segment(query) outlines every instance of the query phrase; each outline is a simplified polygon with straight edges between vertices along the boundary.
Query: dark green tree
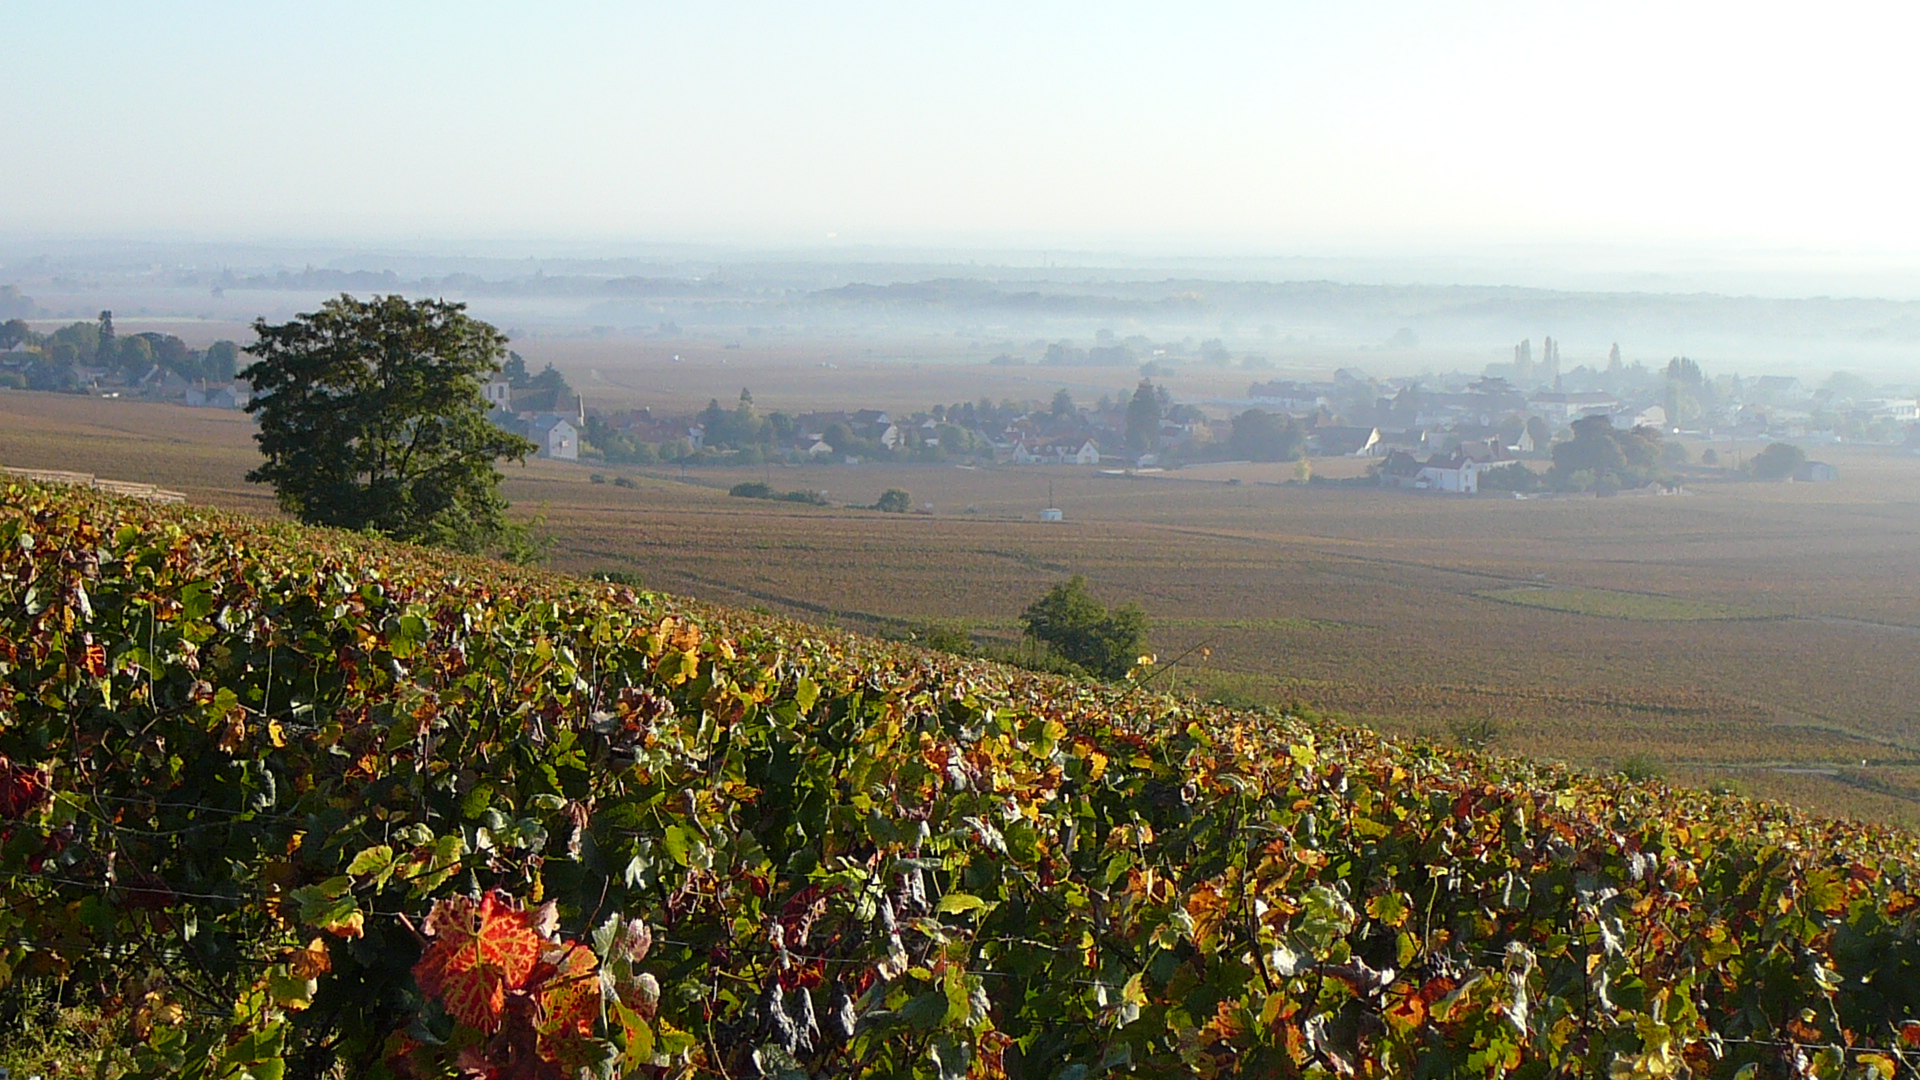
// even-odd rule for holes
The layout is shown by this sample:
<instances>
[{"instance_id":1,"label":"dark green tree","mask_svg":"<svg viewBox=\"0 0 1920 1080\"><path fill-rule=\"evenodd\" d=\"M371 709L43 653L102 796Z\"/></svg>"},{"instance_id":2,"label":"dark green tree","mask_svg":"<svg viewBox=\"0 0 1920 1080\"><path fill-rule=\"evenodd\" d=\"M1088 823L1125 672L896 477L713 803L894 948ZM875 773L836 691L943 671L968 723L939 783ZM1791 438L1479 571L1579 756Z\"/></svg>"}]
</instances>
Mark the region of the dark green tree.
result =
<instances>
[{"instance_id":1,"label":"dark green tree","mask_svg":"<svg viewBox=\"0 0 1920 1080\"><path fill-rule=\"evenodd\" d=\"M99 329L95 360L102 365L112 365L116 356L115 332L111 310L102 310L98 315Z\"/></svg>"},{"instance_id":2,"label":"dark green tree","mask_svg":"<svg viewBox=\"0 0 1920 1080\"><path fill-rule=\"evenodd\" d=\"M911 498L909 493L904 490L895 488L884 491L873 508L884 512L895 513L908 513L911 509Z\"/></svg>"},{"instance_id":3,"label":"dark green tree","mask_svg":"<svg viewBox=\"0 0 1920 1080\"><path fill-rule=\"evenodd\" d=\"M1767 480L1780 480L1791 476L1797 468L1807 460L1804 450L1792 444L1781 442L1774 442L1755 455L1747 467L1754 479Z\"/></svg>"},{"instance_id":4,"label":"dark green tree","mask_svg":"<svg viewBox=\"0 0 1920 1080\"><path fill-rule=\"evenodd\" d=\"M1527 432L1531 434L1536 452L1546 451L1551 445L1551 430L1544 418L1537 416L1528 417L1525 427Z\"/></svg>"},{"instance_id":5,"label":"dark green tree","mask_svg":"<svg viewBox=\"0 0 1920 1080\"><path fill-rule=\"evenodd\" d=\"M216 381L231 381L237 373L239 366L239 356L241 351L235 342L228 340L221 340L213 343L206 351L203 364L207 378Z\"/></svg>"},{"instance_id":6,"label":"dark green tree","mask_svg":"<svg viewBox=\"0 0 1920 1080\"><path fill-rule=\"evenodd\" d=\"M1161 402L1150 380L1142 379L1127 407L1125 436L1128 449L1135 452L1144 452L1156 448L1159 441L1159 426L1162 413Z\"/></svg>"},{"instance_id":7,"label":"dark green tree","mask_svg":"<svg viewBox=\"0 0 1920 1080\"><path fill-rule=\"evenodd\" d=\"M539 374L532 377L514 396L515 408L525 411L540 412L572 412L576 405L575 393L562 374L549 363Z\"/></svg>"},{"instance_id":8,"label":"dark green tree","mask_svg":"<svg viewBox=\"0 0 1920 1080\"><path fill-rule=\"evenodd\" d=\"M1249 409L1233 419L1229 447L1234 456L1252 461L1273 462L1293 460L1299 457L1306 444L1305 433L1291 417L1269 413L1259 409Z\"/></svg>"},{"instance_id":9,"label":"dark green tree","mask_svg":"<svg viewBox=\"0 0 1920 1080\"><path fill-rule=\"evenodd\" d=\"M253 323L258 340L246 350L256 358L241 374L255 389L248 410L258 417L257 441L266 460L247 479L272 484L282 507L306 522L379 532L395 538L473 551L504 550L511 555L529 555L524 531L507 523L496 460L523 460L536 446L489 423L481 384L499 370L506 339L493 326L465 315L465 304L385 296L363 301L344 295L284 324Z\"/></svg>"},{"instance_id":10,"label":"dark green tree","mask_svg":"<svg viewBox=\"0 0 1920 1080\"><path fill-rule=\"evenodd\" d=\"M1588 416L1571 424L1572 438L1552 446L1552 479L1564 486L1571 483L1575 474L1590 473L1597 485L1607 490L1644 485L1659 477L1662 439L1657 429L1639 427L1626 432L1615 429L1607 416Z\"/></svg>"},{"instance_id":11,"label":"dark green tree","mask_svg":"<svg viewBox=\"0 0 1920 1080\"><path fill-rule=\"evenodd\" d=\"M1075 410L1075 404L1072 397L1067 388L1063 387L1056 391L1051 403L1050 410L1051 415L1057 418L1061 418L1072 415Z\"/></svg>"},{"instance_id":12,"label":"dark green tree","mask_svg":"<svg viewBox=\"0 0 1920 1080\"><path fill-rule=\"evenodd\" d=\"M1109 610L1088 592L1084 577L1077 575L1053 588L1028 607L1020 618L1026 634L1086 671L1107 678L1123 678L1145 649L1148 624L1144 611L1132 602Z\"/></svg>"},{"instance_id":13,"label":"dark green tree","mask_svg":"<svg viewBox=\"0 0 1920 1080\"><path fill-rule=\"evenodd\" d=\"M0 350L7 350L21 344L32 343L33 333L29 325L22 319L11 319L0 325Z\"/></svg>"}]
</instances>

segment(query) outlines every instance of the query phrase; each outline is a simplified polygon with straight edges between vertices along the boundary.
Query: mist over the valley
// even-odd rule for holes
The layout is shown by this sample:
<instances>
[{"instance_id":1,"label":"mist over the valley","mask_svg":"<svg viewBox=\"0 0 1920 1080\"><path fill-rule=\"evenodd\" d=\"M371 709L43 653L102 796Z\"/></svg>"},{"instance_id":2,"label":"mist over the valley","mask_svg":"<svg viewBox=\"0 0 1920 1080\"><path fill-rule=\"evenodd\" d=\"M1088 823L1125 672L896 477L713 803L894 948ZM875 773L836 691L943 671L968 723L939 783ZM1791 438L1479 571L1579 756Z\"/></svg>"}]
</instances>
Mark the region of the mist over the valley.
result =
<instances>
[{"instance_id":1,"label":"mist over the valley","mask_svg":"<svg viewBox=\"0 0 1920 1080\"><path fill-rule=\"evenodd\" d=\"M457 299L522 342L585 337L811 349L810 356L884 359L892 353L957 362L1070 363L1090 349L1103 365L1202 358L1262 372L1313 374L1347 367L1386 377L1479 370L1511 358L1515 342L1554 337L1567 367L1602 367L1615 343L1628 361L1655 366L1685 355L1716 374L1793 375L1813 383L1840 369L1899 390L1911 383L1920 342L1920 300L1905 299L1903 277L1857 266L1823 273L1769 260L1648 261L1637 274L1620 257L1552 260L1540 252L1480 258L1425 256L1271 258L1031 251L646 246L627 256L602 249L552 256L489 253L437 254L429 250L357 251L337 246L11 241L0 248L0 316L57 323L112 310L123 320L162 322L192 340L195 322L217 327L288 318L342 292Z\"/></svg>"}]
</instances>

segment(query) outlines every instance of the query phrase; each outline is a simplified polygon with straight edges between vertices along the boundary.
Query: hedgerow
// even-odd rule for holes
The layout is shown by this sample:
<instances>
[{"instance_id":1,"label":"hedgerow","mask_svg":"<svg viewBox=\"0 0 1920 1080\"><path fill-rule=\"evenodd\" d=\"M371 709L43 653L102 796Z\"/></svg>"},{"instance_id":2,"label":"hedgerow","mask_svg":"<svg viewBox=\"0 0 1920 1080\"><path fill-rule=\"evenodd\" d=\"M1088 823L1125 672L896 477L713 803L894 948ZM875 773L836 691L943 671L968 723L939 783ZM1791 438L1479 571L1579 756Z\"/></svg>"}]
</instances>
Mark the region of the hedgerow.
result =
<instances>
[{"instance_id":1,"label":"hedgerow","mask_svg":"<svg viewBox=\"0 0 1920 1080\"><path fill-rule=\"evenodd\" d=\"M112 1017L141 1076L840 1076L881 1077L1910 1075L1920 1025L1914 838L1873 826L1811 819L1771 805L1416 745L1287 715L1200 706L1131 686L1077 682L342 534L18 485L0 494L0 975L15 1001L55 999Z\"/></svg>"}]
</instances>

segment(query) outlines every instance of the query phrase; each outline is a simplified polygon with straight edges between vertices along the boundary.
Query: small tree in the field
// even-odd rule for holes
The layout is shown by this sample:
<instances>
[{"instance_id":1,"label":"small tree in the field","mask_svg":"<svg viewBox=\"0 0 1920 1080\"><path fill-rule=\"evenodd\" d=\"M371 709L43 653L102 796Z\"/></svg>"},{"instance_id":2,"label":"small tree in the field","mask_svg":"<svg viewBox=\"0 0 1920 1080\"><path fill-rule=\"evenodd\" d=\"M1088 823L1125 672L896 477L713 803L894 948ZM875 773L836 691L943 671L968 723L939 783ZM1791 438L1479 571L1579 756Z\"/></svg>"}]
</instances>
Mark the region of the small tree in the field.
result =
<instances>
[{"instance_id":1,"label":"small tree in the field","mask_svg":"<svg viewBox=\"0 0 1920 1080\"><path fill-rule=\"evenodd\" d=\"M1797 468L1806 461L1805 452L1797 446L1782 442L1774 442L1755 455L1748 465L1749 472L1757 480L1780 480L1792 475Z\"/></svg>"},{"instance_id":2,"label":"small tree in the field","mask_svg":"<svg viewBox=\"0 0 1920 1080\"><path fill-rule=\"evenodd\" d=\"M1136 604L1129 603L1110 610L1089 594L1084 577L1076 575L1032 603L1020 617L1027 635L1052 649L1062 657L1093 674L1115 679L1125 676L1146 648L1147 616Z\"/></svg>"}]
</instances>

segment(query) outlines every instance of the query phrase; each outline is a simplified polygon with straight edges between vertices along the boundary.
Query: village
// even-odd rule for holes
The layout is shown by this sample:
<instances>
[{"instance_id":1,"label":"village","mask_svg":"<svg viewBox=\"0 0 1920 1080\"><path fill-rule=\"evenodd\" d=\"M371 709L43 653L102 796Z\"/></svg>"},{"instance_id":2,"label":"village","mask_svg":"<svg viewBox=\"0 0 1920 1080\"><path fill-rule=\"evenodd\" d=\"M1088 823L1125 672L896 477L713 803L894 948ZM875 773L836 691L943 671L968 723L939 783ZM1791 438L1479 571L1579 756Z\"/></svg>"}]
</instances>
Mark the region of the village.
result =
<instances>
[{"instance_id":1,"label":"village","mask_svg":"<svg viewBox=\"0 0 1920 1080\"><path fill-rule=\"evenodd\" d=\"M538 458L618 466L900 463L1095 467L1121 473L1160 472L1198 464L1366 459L1368 479L1391 489L1461 495L1527 490L1536 484L1533 469L1495 475L1524 462L1556 463L1554 449L1600 417L1613 432L1651 436L1660 467L1693 464L1677 435L1704 446L1697 463L1719 465L1714 442L1776 440L1811 446L1839 443L1898 445L1920 454L1920 405L1841 372L1812 387L1791 376L1710 376L1689 358L1675 357L1662 367L1623 363L1616 344L1604 364L1563 366L1559 343L1548 337L1536 360L1531 340L1515 344L1511 361L1489 364L1482 372L1378 378L1344 367L1328 378L1253 381L1242 396L1180 400L1171 390L1184 369L1165 359L1142 367L1137 386L1081 403L1063 386L1047 401L982 400L933 405L910 413L872 408L761 411L745 387L736 401L690 413L594 408L551 363L535 374L517 352L483 389L493 423L533 441ZM238 374L246 354L230 340L196 350L168 333L116 335L110 311L97 319L38 334L18 319L0 326L0 386L174 402L192 407L244 410L253 390ZM1649 486L1658 478L1652 468L1626 469L1609 481L1603 465L1581 480L1568 468L1560 486L1583 490ZM1833 479L1832 468L1816 461L1796 461L1791 476L1804 480ZM1061 342L1043 355L1070 358L1074 351Z\"/></svg>"},{"instance_id":2,"label":"village","mask_svg":"<svg viewBox=\"0 0 1920 1080\"><path fill-rule=\"evenodd\" d=\"M1677 435L1705 445L1699 464L1721 465L1712 443L1763 440L1897 444L1920 453L1920 406L1914 399L1873 397L1869 386L1807 387L1792 377L1709 378L1690 360L1675 358L1664 370L1620 364L1616 347L1609 368L1558 370L1558 346L1548 338L1545 361L1534 363L1529 342L1516 346L1514 363L1490 365L1483 375L1377 379L1343 368L1324 381L1273 380L1251 384L1244 397L1180 401L1164 382L1143 376L1131 393L1109 393L1082 405L1063 387L1048 401L959 402L907 413L871 408L762 413L745 387L730 408L715 400L699 412L667 415L651 410L593 410L551 367L536 376L502 377L485 389L497 424L533 439L545 458L639 465L857 464L871 462L1015 466L1080 466L1125 473L1159 472L1199 464L1367 459L1367 477L1390 489L1465 495L1530 488L1534 472L1491 475L1523 462L1558 463L1553 447L1574 441L1582 429L1638 435L1658 458L1608 481L1603 464L1594 477L1576 480L1579 468L1564 469L1578 491L1654 485L1656 469L1693 463ZM1834 479L1830 465L1797 460L1790 474L1801 481Z\"/></svg>"}]
</instances>

